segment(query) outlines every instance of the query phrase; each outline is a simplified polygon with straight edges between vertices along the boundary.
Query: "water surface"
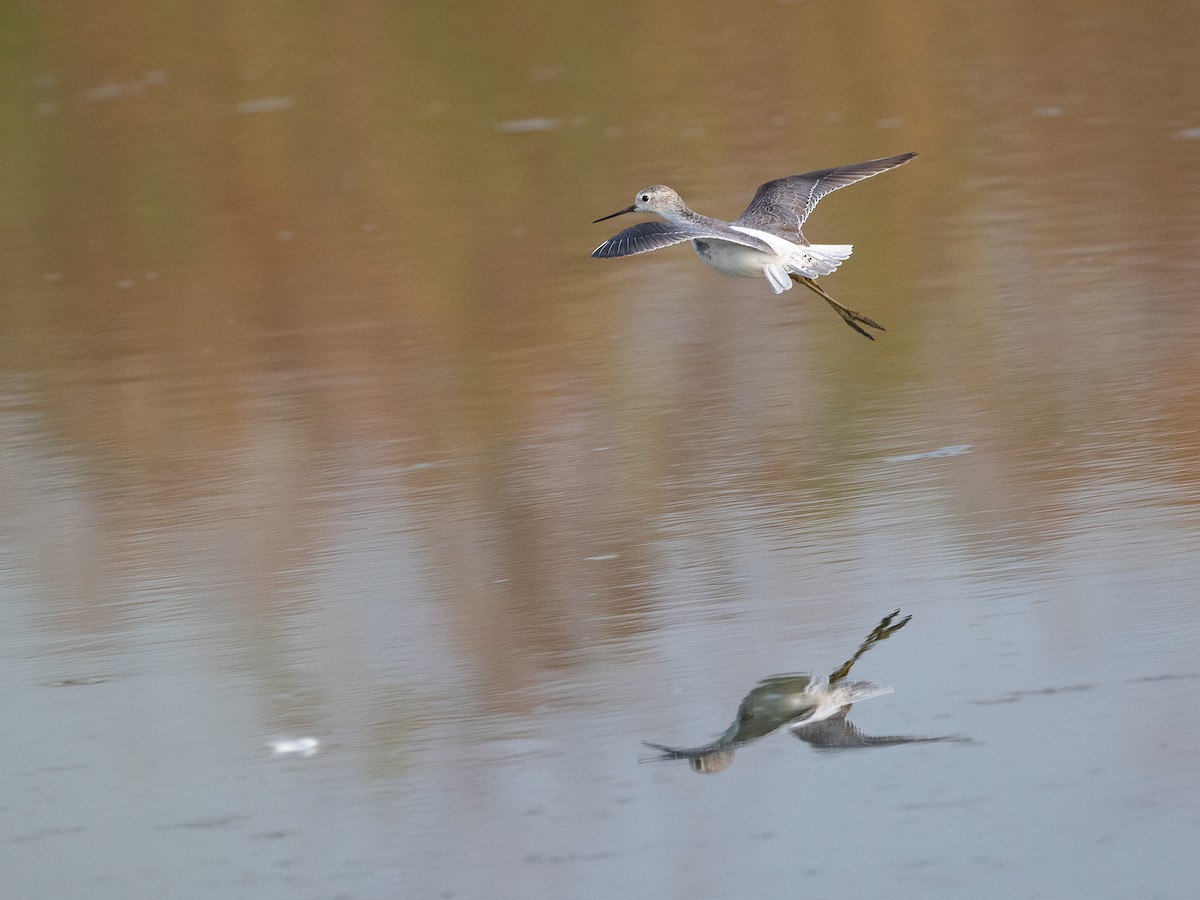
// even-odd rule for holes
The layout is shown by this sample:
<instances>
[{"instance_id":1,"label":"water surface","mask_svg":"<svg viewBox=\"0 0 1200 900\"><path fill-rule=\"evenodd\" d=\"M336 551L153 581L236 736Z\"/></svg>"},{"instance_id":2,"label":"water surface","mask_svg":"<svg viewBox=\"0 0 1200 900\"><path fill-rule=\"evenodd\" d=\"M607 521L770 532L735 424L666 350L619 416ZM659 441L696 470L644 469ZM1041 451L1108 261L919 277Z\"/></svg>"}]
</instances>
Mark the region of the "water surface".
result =
<instances>
[{"instance_id":1,"label":"water surface","mask_svg":"<svg viewBox=\"0 0 1200 900\"><path fill-rule=\"evenodd\" d=\"M1200 12L1185 3L765 4L739 12L672 3L596 8L387 5L214 8L128 2L119 8L15 6L6 13L0 180L0 535L0 665L7 715L0 862L13 897L741 897L1190 897L1200 876L1198 617L1200 246ZM913 150L917 161L824 200L805 229L812 241L855 243L855 255L822 285L889 328L874 344L852 333L816 297L718 277L682 247L613 262L587 255L617 228L589 224L650 183L668 182L701 212L731 218L766 178ZM643 740L688 747L716 737L752 686L777 672L831 672L879 618L899 606L913 621L857 664L854 675L897 690L853 709L867 734L966 735L973 740L825 752L779 733L743 748L729 770L700 778L684 763L639 764ZM280 753L279 742L306 738L316 753Z\"/></svg>"}]
</instances>

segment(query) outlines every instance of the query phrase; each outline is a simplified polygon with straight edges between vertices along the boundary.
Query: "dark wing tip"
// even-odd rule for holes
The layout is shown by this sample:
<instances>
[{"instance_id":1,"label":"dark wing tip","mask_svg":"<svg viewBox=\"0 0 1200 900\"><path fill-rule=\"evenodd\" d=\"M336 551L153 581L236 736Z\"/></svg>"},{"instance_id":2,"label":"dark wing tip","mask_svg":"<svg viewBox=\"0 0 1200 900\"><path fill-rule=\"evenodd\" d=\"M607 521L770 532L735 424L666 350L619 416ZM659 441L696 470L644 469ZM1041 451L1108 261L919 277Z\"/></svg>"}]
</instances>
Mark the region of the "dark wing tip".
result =
<instances>
[{"instance_id":1,"label":"dark wing tip","mask_svg":"<svg viewBox=\"0 0 1200 900\"><path fill-rule=\"evenodd\" d=\"M898 166L907 163L919 155L917 151L912 151L890 157L880 158L860 165L863 167L875 167L881 172ZM858 168L853 166L845 168Z\"/></svg>"},{"instance_id":2,"label":"dark wing tip","mask_svg":"<svg viewBox=\"0 0 1200 900\"><path fill-rule=\"evenodd\" d=\"M591 257L600 259L617 258L632 255L638 251L631 249L629 240L620 234L607 240L591 252Z\"/></svg>"}]
</instances>

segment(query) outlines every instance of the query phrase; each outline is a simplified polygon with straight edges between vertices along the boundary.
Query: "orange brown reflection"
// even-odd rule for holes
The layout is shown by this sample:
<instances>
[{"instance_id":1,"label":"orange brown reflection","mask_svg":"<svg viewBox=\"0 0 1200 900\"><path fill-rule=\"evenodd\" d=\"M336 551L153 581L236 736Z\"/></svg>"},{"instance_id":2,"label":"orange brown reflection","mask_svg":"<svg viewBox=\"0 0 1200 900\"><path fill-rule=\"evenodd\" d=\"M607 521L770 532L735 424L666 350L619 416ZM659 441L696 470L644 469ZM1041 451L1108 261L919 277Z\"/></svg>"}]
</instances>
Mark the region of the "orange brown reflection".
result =
<instances>
[{"instance_id":1,"label":"orange brown reflection","mask_svg":"<svg viewBox=\"0 0 1200 900\"><path fill-rule=\"evenodd\" d=\"M964 6L944 16L848 9L845 24L787 60L754 52L759 35L799 28L797 4L742 11L737 28L714 12L666 55L627 36L674 32L681 5L653 4L598 22L595 9L516 12L486 5L434 12L403 4L296 10L276 22L268 6L224 11L129 3L121 16L91 4L55 6L14 41L13 71L31 73L20 97L4 107L6 164L0 167L6 397L26 430L7 446L4 500L20 564L51 597L55 628L81 642L114 640L143 607L148 575L195 600L216 598L242 645L286 651L295 600L346 589L349 546L380 534L409 536L403 580L372 587L401 605L427 602L445 614L456 664L479 674L487 709L523 709L522 690L596 646L653 628L657 572L702 564L730 571L744 552L729 536L748 527L854 560L864 555L860 511L905 481L877 460L931 446L974 445L905 521L923 515L940 540L982 558L1056 553L1056 537L1085 515L1096 479L1150 478L1191 511L1200 508L1196 346L1194 143L1172 138L1194 82L1162 71L1193 72L1195 11L1134 15L1136 30L1100 29L1079 46L1026 26L1036 7ZM632 185L668 179L716 214L733 214L763 178L912 146L926 154L911 181L824 209L813 240L863 240L872 263L838 275L836 297L871 310L891 329L878 346L858 347L812 303L777 304L667 256L614 272L592 264L592 211ZM1096 91L1086 65L1098 60L1127 72ZM499 130L504 120L544 115L546 130ZM1074 2L1057 22L1083 21L1095 4ZM801 560L813 583L829 579L812 554ZM612 40L579 41L584 23Z\"/></svg>"},{"instance_id":2,"label":"orange brown reflection","mask_svg":"<svg viewBox=\"0 0 1200 900\"><path fill-rule=\"evenodd\" d=\"M694 772L715 774L726 770L732 763L736 749L781 730L786 730L817 749L840 750L906 744L969 740L961 736L926 737L891 735L875 736L866 734L846 718L854 703L889 693L892 688L871 682L847 680L853 666L873 646L903 628L912 616L895 621L901 611L897 610L882 619L848 660L826 679L804 674L782 674L763 679L740 703L735 720L721 736L706 745L689 748L677 748L646 742L646 746L659 751L658 761L687 759Z\"/></svg>"}]
</instances>

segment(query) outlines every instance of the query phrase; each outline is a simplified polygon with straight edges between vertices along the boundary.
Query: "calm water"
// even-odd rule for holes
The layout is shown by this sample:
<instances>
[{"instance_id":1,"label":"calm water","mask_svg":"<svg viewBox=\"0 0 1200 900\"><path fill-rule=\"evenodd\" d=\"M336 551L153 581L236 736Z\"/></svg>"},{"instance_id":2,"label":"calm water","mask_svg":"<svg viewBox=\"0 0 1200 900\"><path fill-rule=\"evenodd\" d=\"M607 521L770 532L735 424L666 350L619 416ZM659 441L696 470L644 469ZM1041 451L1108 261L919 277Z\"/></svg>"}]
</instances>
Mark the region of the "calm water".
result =
<instances>
[{"instance_id":1,"label":"calm water","mask_svg":"<svg viewBox=\"0 0 1200 900\"><path fill-rule=\"evenodd\" d=\"M240 11L172 3L62 7L11 3L0 27L0 284L0 674L5 722L0 861L7 892L19 898L725 898L754 896L1189 898L1200 881L1200 599L1200 6L1169 2L760 4L738 13L696 4L507 8L450 4L248 5ZM666 181L702 212L732 218L766 178L910 150L917 161L825 200L805 228L812 241L856 244L856 254L822 285L889 328L874 344L849 331L818 298L714 275L685 246L619 261L590 260L590 250L632 218L591 226L647 184ZM913 621L856 663L854 676L896 688L852 710L866 734L965 735L972 741L830 751L779 732L743 748L725 772L696 775L685 762L646 762L642 741L696 747L719 735L753 686L779 672L830 672L896 607ZM316 738L316 754L278 753L272 741Z\"/></svg>"}]
</instances>

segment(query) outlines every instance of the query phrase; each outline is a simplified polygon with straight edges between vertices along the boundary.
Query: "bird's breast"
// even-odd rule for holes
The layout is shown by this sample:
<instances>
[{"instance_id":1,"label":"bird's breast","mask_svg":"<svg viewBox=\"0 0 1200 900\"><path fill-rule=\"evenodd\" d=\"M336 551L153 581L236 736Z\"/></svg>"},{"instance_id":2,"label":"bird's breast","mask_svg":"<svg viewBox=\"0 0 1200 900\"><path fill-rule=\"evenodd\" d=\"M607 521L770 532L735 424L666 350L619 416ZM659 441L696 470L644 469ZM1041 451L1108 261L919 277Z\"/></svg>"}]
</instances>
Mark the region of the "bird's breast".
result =
<instances>
[{"instance_id":1,"label":"bird's breast","mask_svg":"<svg viewBox=\"0 0 1200 900\"><path fill-rule=\"evenodd\" d=\"M697 255L702 262L724 275L735 277L762 277L763 267L779 261L775 257L754 248L717 239L693 239L691 242Z\"/></svg>"}]
</instances>

